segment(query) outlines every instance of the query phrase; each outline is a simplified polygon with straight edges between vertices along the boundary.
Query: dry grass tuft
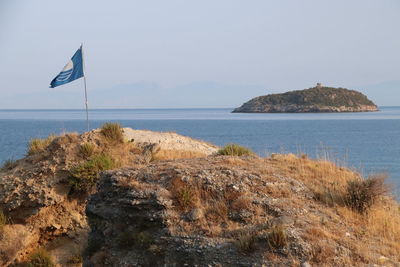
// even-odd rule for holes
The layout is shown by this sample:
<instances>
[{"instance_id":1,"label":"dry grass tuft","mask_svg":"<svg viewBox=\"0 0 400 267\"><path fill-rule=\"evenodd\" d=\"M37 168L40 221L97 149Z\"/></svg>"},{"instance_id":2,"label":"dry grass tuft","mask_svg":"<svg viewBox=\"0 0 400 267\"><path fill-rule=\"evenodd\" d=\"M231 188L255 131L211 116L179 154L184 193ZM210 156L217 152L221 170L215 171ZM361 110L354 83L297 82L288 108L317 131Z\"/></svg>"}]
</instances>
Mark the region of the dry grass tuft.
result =
<instances>
[{"instance_id":1,"label":"dry grass tuft","mask_svg":"<svg viewBox=\"0 0 400 267\"><path fill-rule=\"evenodd\" d=\"M51 135L45 139L38 139L40 138L31 139L28 145L28 149L27 153L28 155L32 155L40 152L45 150L49 145L56 137L55 135Z\"/></svg>"},{"instance_id":2,"label":"dry grass tuft","mask_svg":"<svg viewBox=\"0 0 400 267\"><path fill-rule=\"evenodd\" d=\"M236 157L228 157L223 159L223 162L230 166L239 166L244 167L248 166L248 162L241 159L242 158Z\"/></svg>"},{"instance_id":3,"label":"dry grass tuft","mask_svg":"<svg viewBox=\"0 0 400 267\"><path fill-rule=\"evenodd\" d=\"M91 157L94 154L95 150L95 145L91 143L84 143L79 146L79 154L82 158L87 159Z\"/></svg>"},{"instance_id":4,"label":"dry grass tuft","mask_svg":"<svg viewBox=\"0 0 400 267\"><path fill-rule=\"evenodd\" d=\"M170 160L174 159L193 158L199 158L208 156L206 154L194 151L176 150L171 150L161 149L161 150L152 155L152 160Z\"/></svg>"},{"instance_id":5,"label":"dry grass tuft","mask_svg":"<svg viewBox=\"0 0 400 267\"><path fill-rule=\"evenodd\" d=\"M56 142L60 145L62 145L75 144L79 142L79 134L76 132L72 132L68 133L64 133L60 136L57 139L56 137Z\"/></svg>"},{"instance_id":6,"label":"dry grass tuft","mask_svg":"<svg viewBox=\"0 0 400 267\"><path fill-rule=\"evenodd\" d=\"M249 210L252 209L252 201L250 197L244 194L241 195L234 200L233 200L231 205L231 209L235 211L245 210Z\"/></svg>"},{"instance_id":7,"label":"dry grass tuft","mask_svg":"<svg viewBox=\"0 0 400 267\"><path fill-rule=\"evenodd\" d=\"M0 209L0 232L1 232L6 224L7 224L8 220L6 216L3 211L3 210Z\"/></svg>"},{"instance_id":8,"label":"dry grass tuft","mask_svg":"<svg viewBox=\"0 0 400 267\"><path fill-rule=\"evenodd\" d=\"M223 201L217 201L213 200L215 201L210 201L207 206L208 206L206 213L207 220L208 219L212 221L212 222L221 223L227 222L228 218L228 208L225 202Z\"/></svg>"},{"instance_id":9,"label":"dry grass tuft","mask_svg":"<svg viewBox=\"0 0 400 267\"><path fill-rule=\"evenodd\" d=\"M327 239L338 240L338 237L329 232L322 228L317 226L313 226L308 228L307 228L304 235L303 236L306 240L314 242L324 239Z\"/></svg>"},{"instance_id":10,"label":"dry grass tuft","mask_svg":"<svg viewBox=\"0 0 400 267\"><path fill-rule=\"evenodd\" d=\"M109 122L102 125L100 132L108 141L116 142L121 143L123 142L123 131L121 125L118 123L113 123Z\"/></svg>"},{"instance_id":11,"label":"dry grass tuft","mask_svg":"<svg viewBox=\"0 0 400 267\"><path fill-rule=\"evenodd\" d=\"M42 248L39 248L33 253L29 256L29 261L27 265L29 267L55 267L56 265L54 262L53 258L50 255L48 251Z\"/></svg>"},{"instance_id":12,"label":"dry grass tuft","mask_svg":"<svg viewBox=\"0 0 400 267\"><path fill-rule=\"evenodd\" d=\"M1 168L0 166L0 170L11 170L17 166L18 164L16 160L12 159L5 160L3 164Z\"/></svg>"},{"instance_id":13,"label":"dry grass tuft","mask_svg":"<svg viewBox=\"0 0 400 267\"><path fill-rule=\"evenodd\" d=\"M241 234L236 241L235 244L239 250L240 251L243 253L248 254L254 252L256 248L256 235L253 233L243 233L245 234Z\"/></svg>"},{"instance_id":14,"label":"dry grass tuft","mask_svg":"<svg viewBox=\"0 0 400 267\"><path fill-rule=\"evenodd\" d=\"M318 264L326 264L332 261L332 259L335 255L335 249L333 246L326 242L317 242L312 246L311 257L311 261Z\"/></svg>"},{"instance_id":15,"label":"dry grass tuft","mask_svg":"<svg viewBox=\"0 0 400 267\"><path fill-rule=\"evenodd\" d=\"M287 236L285 230L280 226L275 226L277 227L273 227L269 233L267 235L267 246L271 249L280 249L286 247L288 241L287 240Z\"/></svg>"},{"instance_id":16,"label":"dry grass tuft","mask_svg":"<svg viewBox=\"0 0 400 267\"><path fill-rule=\"evenodd\" d=\"M388 188L385 184L386 175L378 175L365 179L358 179L352 180L348 182L347 189L344 197L345 199L345 204L352 209L361 213L367 213L374 203L380 198L384 196L388 193Z\"/></svg>"},{"instance_id":17,"label":"dry grass tuft","mask_svg":"<svg viewBox=\"0 0 400 267\"><path fill-rule=\"evenodd\" d=\"M390 204L384 204L374 207L369 211L367 215L363 216L363 220L367 221L368 232L373 235L381 237L385 239L389 242L395 242L397 245L397 253L400 257L400 206L394 202Z\"/></svg>"},{"instance_id":18,"label":"dry grass tuft","mask_svg":"<svg viewBox=\"0 0 400 267\"><path fill-rule=\"evenodd\" d=\"M185 211L191 208L197 207L199 202L200 202L199 197L200 193L195 186L192 186L184 182L179 178L175 178L171 180L170 185L170 190L174 199L175 199L178 205L181 209Z\"/></svg>"},{"instance_id":19,"label":"dry grass tuft","mask_svg":"<svg viewBox=\"0 0 400 267\"><path fill-rule=\"evenodd\" d=\"M254 155L254 152L247 148L243 146L241 146L237 144L228 144L222 148L216 153L219 155L235 156Z\"/></svg>"}]
</instances>

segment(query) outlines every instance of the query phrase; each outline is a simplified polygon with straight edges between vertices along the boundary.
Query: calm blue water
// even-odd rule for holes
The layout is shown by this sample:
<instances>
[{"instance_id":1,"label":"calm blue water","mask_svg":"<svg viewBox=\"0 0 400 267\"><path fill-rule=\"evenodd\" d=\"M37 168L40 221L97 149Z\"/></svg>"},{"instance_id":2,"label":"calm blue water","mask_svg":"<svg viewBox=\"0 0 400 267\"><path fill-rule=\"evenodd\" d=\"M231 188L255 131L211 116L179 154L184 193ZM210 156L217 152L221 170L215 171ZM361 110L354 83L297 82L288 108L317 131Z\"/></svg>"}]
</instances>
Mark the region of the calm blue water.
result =
<instances>
[{"instance_id":1,"label":"calm blue water","mask_svg":"<svg viewBox=\"0 0 400 267\"><path fill-rule=\"evenodd\" d=\"M231 109L155 109L121 110L90 110L91 128L97 128L106 121L118 121L125 127L130 127L138 129L148 129L158 131L172 131L220 145L232 142L248 146L261 155L278 152L306 153L313 157L317 157L323 151L328 151L331 156L344 162L349 167L353 167L367 175L374 172L388 172L390 176L389 181L394 185L396 193L400 191L400 107L381 107L381 111L373 113L300 114L230 114ZM84 110L0 110L0 162L10 158L20 158L26 153L26 145L30 138L39 137L45 137L52 133L58 133L74 131L82 132L86 129Z\"/></svg>"}]
</instances>

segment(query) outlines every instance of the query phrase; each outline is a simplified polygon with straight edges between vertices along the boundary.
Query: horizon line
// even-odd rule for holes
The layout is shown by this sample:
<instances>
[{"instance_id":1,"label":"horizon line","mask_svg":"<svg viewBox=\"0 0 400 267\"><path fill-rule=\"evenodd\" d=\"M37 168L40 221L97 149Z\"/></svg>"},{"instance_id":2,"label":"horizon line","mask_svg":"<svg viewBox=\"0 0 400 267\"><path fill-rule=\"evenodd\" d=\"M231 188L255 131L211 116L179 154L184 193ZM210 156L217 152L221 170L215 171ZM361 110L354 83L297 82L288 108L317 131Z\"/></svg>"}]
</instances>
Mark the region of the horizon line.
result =
<instances>
[{"instance_id":1,"label":"horizon line","mask_svg":"<svg viewBox=\"0 0 400 267\"><path fill-rule=\"evenodd\" d=\"M155 109L162 110L167 110L188 109L233 109L236 107L179 107L175 108L171 107L154 107L150 108L93 108L88 110L94 110L157 110ZM78 111L85 110L85 108L63 108L59 109L53 108L23 108L1 109L0 107L0 111L71 111L75 110ZM393 107L400 107L400 105L392 106L394 105L378 105L378 107L390 108Z\"/></svg>"}]
</instances>

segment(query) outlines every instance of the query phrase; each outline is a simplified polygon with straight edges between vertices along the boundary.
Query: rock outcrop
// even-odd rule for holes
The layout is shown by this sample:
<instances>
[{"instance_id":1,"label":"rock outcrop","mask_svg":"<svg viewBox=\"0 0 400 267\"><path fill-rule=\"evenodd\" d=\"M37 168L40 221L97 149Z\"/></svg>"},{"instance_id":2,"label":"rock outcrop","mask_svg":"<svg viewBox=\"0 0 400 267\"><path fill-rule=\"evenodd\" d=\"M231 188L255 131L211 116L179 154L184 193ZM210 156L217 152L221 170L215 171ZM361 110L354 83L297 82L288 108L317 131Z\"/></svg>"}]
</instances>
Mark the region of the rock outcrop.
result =
<instances>
[{"instance_id":1,"label":"rock outcrop","mask_svg":"<svg viewBox=\"0 0 400 267\"><path fill-rule=\"evenodd\" d=\"M124 128L122 138L111 139L98 130L82 134L67 134L49 139L43 147L38 146L25 157L0 169L0 266L23 266L38 247L45 248L58 266L261 266L364 266L371 264L398 266L400 259L400 224L399 205L389 196L380 193L379 183L371 187L379 197L368 203L368 213L363 214L348 206L346 191L349 184L362 181L359 174L322 160L312 160L305 156L275 154L267 158L250 155L241 157L215 155L218 147L172 133L158 133ZM359 205L365 196L356 195L355 204ZM8 219L5 226L3 212Z\"/></svg>"},{"instance_id":2,"label":"rock outcrop","mask_svg":"<svg viewBox=\"0 0 400 267\"><path fill-rule=\"evenodd\" d=\"M88 195L95 192L95 188L87 192L75 192L70 180L72 168L91 160L80 153L82 144L93 144L94 154L109 154L116 162L116 166L142 166L157 158L204 157L218 151L216 146L173 133L164 133L136 130L127 128L123 129L124 143L111 143L102 136L99 129L80 135L73 133L51 138L48 146L17 161L10 167L0 169L0 210L5 213L10 223L6 225L3 234L0 230L0 266L7 266L14 262L23 262L31 252L44 244L50 249L61 266L75 266L70 260L79 257L86 246L87 234L89 230L85 210Z\"/></svg>"},{"instance_id":3,"label":"rock outcrop","mask_svg":"<svg viewBox=\"0 0 400 267\"><path fill-rule=\"evenodd\" d=\"M234 109L233 113L295 113L318 112L366 112L377 111L378 107L363 94L354 90L350 90L343 88L339 88L323 87L319 84L318 86L304 90L292 91L281 94L274 94L256 97L245 103L241 107Z\"/></svg>"},{"instance_id":4,"label":"rock outcrop","mask_svg":"<svg viewBox=\"0 0 400 267\"><path fill-rule=\"evenodd\" d=\"M357 228L344 220L334 207L329 207L316 200L315 181L300 178L296 172L303 168L303 176L314 178L325 175L327 186L335 179L333 175L339 175L343 180L358 179L358 175L346 169L338 169L330 163L324 162L319 163L321 170L313 170L314 161L292 155L276 155L268 160L255 157L234 158L225 156L178 160L152 163L143 168L129 168L106 172L101 175L97 193L91 196L86 209L92 231L89 235L88 247L90 252L85 261L86 266L298 266L362 266L365 262L359 259L366 256L363 252L353 247L356 243L369 248L368 256L378 261L381 247L372 240L360 236ZM399 258L393 255L386 258L386 264L394 264Z\"/></svg>"}]
</instances>

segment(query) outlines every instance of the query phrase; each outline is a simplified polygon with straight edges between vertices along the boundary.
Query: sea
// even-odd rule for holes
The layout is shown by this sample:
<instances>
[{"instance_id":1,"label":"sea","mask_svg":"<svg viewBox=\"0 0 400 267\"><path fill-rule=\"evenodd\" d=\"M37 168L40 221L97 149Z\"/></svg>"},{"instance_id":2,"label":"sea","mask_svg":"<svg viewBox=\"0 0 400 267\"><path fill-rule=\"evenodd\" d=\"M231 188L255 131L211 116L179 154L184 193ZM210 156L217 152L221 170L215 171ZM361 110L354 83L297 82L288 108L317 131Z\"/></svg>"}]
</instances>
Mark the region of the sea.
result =
<instances>
[{"instance_id":1,"label":"sea","mask_svg":"<svg viewBox=\"0 0 400 267\"><path fill-rule=\"evenodd\" d=\"M310 157L328 159L359 172L366 177L378 173L386 173L389 177L387 181L392 186L394 194L399 198L400 194L400 107L386 107L379 107L379 112L353 113L317 113L253 114L231 113L232 108L182 109L97 109L89 111L90 129L98 128L105 122L118 122L124 127L130 127L134 129L146 129L156 131L169 131L199 139L221 146L230 143L236 143L250 148L261 156L268 156L274 153L285 153L306 154ZM31 138L43 138L51 134L60 134L68 132L86 132L86 117L85 110L0 110L0 163L8 159L17 159L23 157L26 153L27 144Z\"/></svg>"}]
</instances>

